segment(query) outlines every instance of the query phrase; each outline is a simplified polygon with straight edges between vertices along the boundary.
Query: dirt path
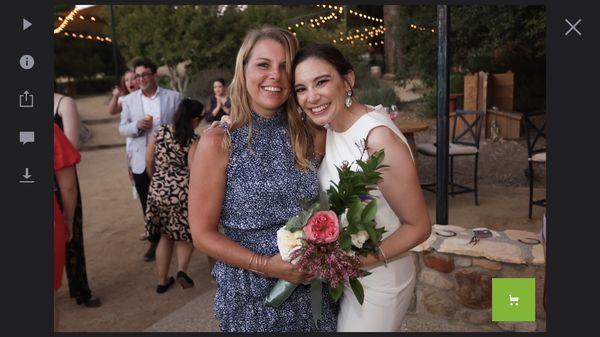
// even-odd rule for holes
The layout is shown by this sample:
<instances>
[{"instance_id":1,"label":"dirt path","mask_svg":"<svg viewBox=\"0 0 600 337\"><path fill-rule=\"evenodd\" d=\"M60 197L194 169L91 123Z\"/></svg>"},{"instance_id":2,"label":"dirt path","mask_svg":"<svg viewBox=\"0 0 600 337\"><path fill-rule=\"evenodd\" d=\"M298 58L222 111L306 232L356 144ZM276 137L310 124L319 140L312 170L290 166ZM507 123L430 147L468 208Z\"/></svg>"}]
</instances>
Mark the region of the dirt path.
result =
<instances>
[{"instance_id":1,"label":"dirt path","mask_svg":"<svg viewBox=\"0 0 600 337\"><path fill-rule=\"evenodd\" d=\"M56 297L61 319L60 325L61 331L141 331L214 286L211 284L205 254L195 251L188 272L197 285L184 291L178 284L162 296L155 293L156 283L155 262L143 262L142 257L149 244L138 240L138 236L143 230L143 217L139 200L134 200L126 169L124 139L117 133L118 119L102 123L86 123L107 118L105 102L108 97L91 97L77 100L77 105L85 125L92 131L93 137L83 147L105 144L123 144L122 146L102 150L82 151L82 160L78 167L82 195L84 219L84 235L88 277L93 294L101 298L104 304L98 308L87 308L76 304L74 300L69 298L66 277ZM172 275L177 271L174 262L171 267Z\"/></svg>"}]
</instances>

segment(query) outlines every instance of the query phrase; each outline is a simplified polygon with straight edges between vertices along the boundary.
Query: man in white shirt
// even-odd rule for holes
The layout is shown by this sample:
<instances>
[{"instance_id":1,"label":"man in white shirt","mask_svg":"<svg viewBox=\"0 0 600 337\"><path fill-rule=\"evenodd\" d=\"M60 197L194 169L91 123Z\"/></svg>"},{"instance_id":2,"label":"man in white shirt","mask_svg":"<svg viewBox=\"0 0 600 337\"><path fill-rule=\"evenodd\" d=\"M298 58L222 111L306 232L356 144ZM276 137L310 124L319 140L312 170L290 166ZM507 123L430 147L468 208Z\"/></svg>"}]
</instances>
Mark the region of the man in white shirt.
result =
<instances>
[{"instance_id":1,"label":"man in white shirt","mask_svg":"<svg viewBox=\"0 0 600 337\"><path fill-rule=\"evenodd\" d=\"M157 83L157 66L147 58L138 58L133 63L135 77L140 89L133 92L123 97L121 119L119 130L120 134L130 139L128 154L131 158L131 167L136 188L145 216L147 197L151 178L146 174L145 159L146 145L156 126L172 123L173 117L182 97L179 92L159 87ZM144 256L144 261L153 261L155 257L155 250L160 236L147 238L151 243L150 247Z\"/></svg>"}]
</instances>

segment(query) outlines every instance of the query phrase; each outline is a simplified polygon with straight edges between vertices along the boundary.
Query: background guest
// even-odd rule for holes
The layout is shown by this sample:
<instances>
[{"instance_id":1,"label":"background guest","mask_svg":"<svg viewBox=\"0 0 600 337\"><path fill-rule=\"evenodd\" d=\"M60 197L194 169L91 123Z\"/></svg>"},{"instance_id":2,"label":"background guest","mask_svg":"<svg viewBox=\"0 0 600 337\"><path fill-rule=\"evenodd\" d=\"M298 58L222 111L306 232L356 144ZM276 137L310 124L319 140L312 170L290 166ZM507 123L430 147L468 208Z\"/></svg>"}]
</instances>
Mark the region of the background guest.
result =
<instances>
[{"instance_id":1,"label":"background guest","mask_svg":"<svg viewBox=\"0 0 600 337\"><path fill-rule=\"evenodd\" d=\"M87 276L84 250L83 227L83 220L81 195L78 178L77 181L77 202L73 218L73 227L72 240L66 245L66 269L69 286L70 296L76 299L77 304L82 304L88 307L97 307L101 305L100 299L92 296ZM55 93L54 96L54 122L62 131L75 149L79 141L79 130L80 120L75 103L72 98ZM56 190L59 195L61 190Z\"/></svg>"},{"instance_id":2,"label":"background guest","mask_svg":"<svg viewBox=\"0 0 600 337\"><path fill-rule=\"evenodd\" d=\"M122 109L122 101L123 97L139 89L139 87L135 78L135 74L132 70L128 70L123 75L118 86L115 86L112 92L112 97L109 103L108 110L110 115L115 115L121 113ZM133 178L133 174L131 168L131 160L132 154L130 150L130 146L131 138L126 138L126 159L128 170L128 174L132 187L133 198L136 199L139 197L135 188L135 182ZM146 238L143 234L140 239L145 240Z\"/></svg>"},{"instance_id":3,"label":"background guest","mask_svg":"<svg viewBox=\"0 0 600 337\"><path fill-rule=\"evenodd\" d=\"M149 236L161 236L156 252L156 262L158 277L157 293L165 293L174 282L174 277L168 277L173 248L175 245L178 265L177 279L184 289L194 286L194 282L186 273L193 250L192 240L188 223L188 207L189 157L195 150L198 137L193 130L201 123L203 115L203 105L198 101L187 98L180 103L174 118L173 124L159 126L148 143L146 154L146 171L151 178L146 211L146 230Z\"/></svg>"},{"instance_id":4,"label":"background guest","mask_svg":"<svg viewBox=\"0 0 600 337\"><path fill-rule=\"evenodd\" d=\"M108 110L110 115L115 115L121 113L122 109L122 97L127 95L134 91L139 89L135 76L135 73L131 70L127 70L121 78L119 85L114 87L112 92L112 96L108 106Z\"/></svg>"},{"instance_id":5,"label":"background guest","mask_svg":"<svg viewBox=\"0 0 600 337\"><path fill-rule=\"evenodd\" d=\"M143 212L145 217L148 191L150 183L150 179L146 171L145 153L148 141L154 130L159 125L172 123L173 116L181 99L181 93L161 87L157 85L157 66L150 60L145 58L134 59L133 66L136 79L140 89L129 95L123 97L121 119L118 133L130 139L131 165L135 186L139 196ZM150 246L143 257L145 261L154 261L156 246L160 238L159 236L149 236Z\"/></svg>"},{"instance_id":6,"label":"background guest","mask_svg":"<svg viewBox=\"0 0 600 337\"><path fill-rule=\"evenodd\" d=\"M229 115L231 107L231 103L230 99L227 94L227 88L225 80L221 78L219 78L214 81L213 86L214 95L210 96L208 105L205 113L205 117L206 121L210 123L214 121L220 121L223 116Z\"/></svg>"},{"instance_id":7,"label":"background guest","mask_svg":"<svg viewBox=\"0 0 600 337\"><path fill-rule=\"evenodd\" d=\"M80 161L80 155L65 136L58 126L54 124L54 143L53 150L54 162L55 190L60 190L60 202L56 194L53 195L54 219L53 223L54 229L53 233L54 249L54 267L53 288L55 292L61 287L65 262L65 253L66 243L72 240L73 228L73 219L78 198L77 177L75 169L75 165ZM59 316L54 302L54 331L58 329Z\"/></svg>"}]
</instances>

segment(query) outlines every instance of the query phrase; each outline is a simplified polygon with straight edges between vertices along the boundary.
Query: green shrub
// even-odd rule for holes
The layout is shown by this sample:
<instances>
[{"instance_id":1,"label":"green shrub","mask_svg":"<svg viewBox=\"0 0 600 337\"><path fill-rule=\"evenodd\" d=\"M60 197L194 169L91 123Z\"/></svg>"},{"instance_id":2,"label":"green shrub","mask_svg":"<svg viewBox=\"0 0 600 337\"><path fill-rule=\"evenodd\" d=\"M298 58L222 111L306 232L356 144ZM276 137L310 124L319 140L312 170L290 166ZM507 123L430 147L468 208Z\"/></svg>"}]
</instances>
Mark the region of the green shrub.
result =
<instances>
[{"instance_id":1,"label":"green shrub","mask_svg":"<svg viewBox=\"0 0 600 337\"><path fill-rule=\"evenodd\" d=\"M366 89L370 90L380 88L380 80L370 75L370 65L365 62L359 64L354 68L355 76L355 88L361 90Z\"/></svg>"},{"instance_id":2,"label":"green shrub","mask_svg":"<svg viewBox=\"0 0 600 337\"><path fill-rule=\"evenodd\" d=\"M220 78L224 78L228 86L231 84L231 80L233 76L232 72L227 69L207 69L199 71L195 76L193 80L189 84L186 93L187 96L203 101L209 97L213 92L213 84L215 79Z\"/></svg>"},{"instance_id":3,"label":"green shrub","mask_svg":"<svg viewBox=\"0 0 600 337\"><path fill-rule=\"evenodd\" d=\"M419 103L419 107L416 112L416 115L420 118L435 118L437 113L437 94L435 90L431 90L424 94Z\"/></svg>"},{"instance_id":4,"label":"green shrub","mask_svg":"<svg viewBox=\"0 0 600 337\"><path fill-rule=\"evenodd\" d=\"M399 101L394 90L393 86L384 83L380 83L380 88L372 88L358 89L354 91L358 99L361 103L368 104L374 106L381 104L384 106L389 107L392 105L398 105Z\"/></svg>"}]
</instances>

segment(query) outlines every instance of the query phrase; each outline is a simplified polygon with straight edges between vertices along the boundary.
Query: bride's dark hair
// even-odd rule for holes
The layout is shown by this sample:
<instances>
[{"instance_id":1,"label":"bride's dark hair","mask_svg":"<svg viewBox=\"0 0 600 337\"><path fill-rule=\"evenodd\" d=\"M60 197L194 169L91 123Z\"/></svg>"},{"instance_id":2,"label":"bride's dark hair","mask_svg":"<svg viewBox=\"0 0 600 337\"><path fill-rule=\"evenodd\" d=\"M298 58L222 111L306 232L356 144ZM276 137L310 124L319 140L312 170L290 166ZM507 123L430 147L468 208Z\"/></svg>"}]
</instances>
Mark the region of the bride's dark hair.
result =
<instances>
[{"instance_id":1,"label":"bride's dark hair","mask_svg":"<svg viewBox=\"0 0 600 337\"><path fill-rule=\"evenodd\" d=\"M301 63L306 60L313 57L327 62L331 64L341 76L347 75L349 72L354 70L352 65L337 48L329 44L310 44L298 51L295 56L292 68L292 77L295 72L296 67Z\"/></svg>"}]
</instances>

